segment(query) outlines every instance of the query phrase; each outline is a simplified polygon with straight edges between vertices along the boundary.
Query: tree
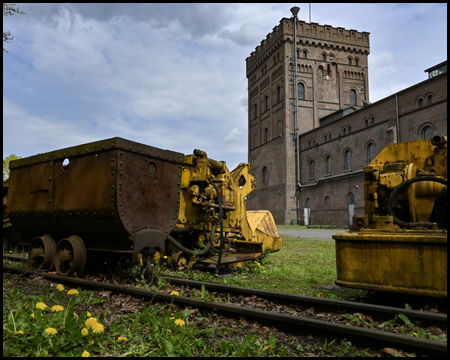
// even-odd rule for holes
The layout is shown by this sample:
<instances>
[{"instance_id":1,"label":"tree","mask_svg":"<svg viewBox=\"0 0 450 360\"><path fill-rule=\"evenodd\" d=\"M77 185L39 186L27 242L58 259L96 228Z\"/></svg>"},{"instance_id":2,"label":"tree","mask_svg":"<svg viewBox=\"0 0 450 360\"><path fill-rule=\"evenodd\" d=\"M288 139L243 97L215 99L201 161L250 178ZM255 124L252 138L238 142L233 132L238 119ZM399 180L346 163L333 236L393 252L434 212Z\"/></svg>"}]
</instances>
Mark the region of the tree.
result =
<instances>
[{"instance_id":1,"label":"tree","mask_svg":"<svg viewBox=\"0 0 450 360\"><path fill-rule=\"evenodd\" d=\"M23 11L19 11L19 10L18 6L16 9L14 6L16 4L13 4L3 3L3 16L5 16L12 15L16 13L20 14L24 14L24 12ZM7 43L10 43L13 39L15 37L12 37L10 32L9 31L7 32L3 32L3 41ZM9 52L7 51L3 48L4 51Z\"/></svg>"},{"instance_id":2,"label":"tree","mask_svg":"<svg viewBox=\"0 0 450 360\"><path fill-rule=\"evenodd\" d=\"M9 164L11 160L15 160L20 159L23 157L14 154L10 154L10 155L3 159L3 181L5 181L9 179L10 173Z\"/></svg>"}]
</instances>

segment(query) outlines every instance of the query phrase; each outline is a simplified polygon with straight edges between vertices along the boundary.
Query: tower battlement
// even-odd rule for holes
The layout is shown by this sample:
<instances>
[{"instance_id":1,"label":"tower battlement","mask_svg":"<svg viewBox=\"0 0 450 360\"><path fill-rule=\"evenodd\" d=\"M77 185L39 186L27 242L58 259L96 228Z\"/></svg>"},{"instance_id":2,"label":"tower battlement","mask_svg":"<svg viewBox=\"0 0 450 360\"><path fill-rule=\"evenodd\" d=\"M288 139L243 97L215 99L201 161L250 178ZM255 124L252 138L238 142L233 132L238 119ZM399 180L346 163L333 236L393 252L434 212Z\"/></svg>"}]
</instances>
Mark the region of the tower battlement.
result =
<instances>
[{"instance_id":1,"label":"tower battlement","mask_svg":"<svg viewBox=\"0 0 450 360\"><path fill-rule=\"evenodd\" d=\"M317 23L308 23L300 19L297 23L297 30L298 44L307 45L337 50L342 50L352 52L359 52L369 54L370 50L370 41L369 37L370 33L365 31L361 32L353 29L348 30L341 27L334 27L330 25L321 25ZM282 42L293 42L293 25L290 18L282 18L279 24L272 29L274 30L265 37L261 42L250 55L246 58L247 70L260 60L262 56L266 53L268 48Z\"/></svg>"}]
</instances>

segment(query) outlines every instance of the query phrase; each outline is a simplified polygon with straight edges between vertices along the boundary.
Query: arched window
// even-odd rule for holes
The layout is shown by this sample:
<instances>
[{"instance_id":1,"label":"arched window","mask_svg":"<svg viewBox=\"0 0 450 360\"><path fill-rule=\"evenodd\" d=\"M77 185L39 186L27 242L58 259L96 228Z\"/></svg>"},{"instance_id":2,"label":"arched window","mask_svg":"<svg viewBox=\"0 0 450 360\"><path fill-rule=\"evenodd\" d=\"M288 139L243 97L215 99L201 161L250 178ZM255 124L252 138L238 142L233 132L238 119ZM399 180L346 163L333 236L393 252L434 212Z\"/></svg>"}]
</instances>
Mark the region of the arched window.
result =
<instances>
[{"instance_id":1,"label":"arched window","mask_svg":"<svg viewBox=\"0 0 450 360\"><path fill-rule=\"evenodd\" d=\"M368 119L364 119L364 127L368 127L369 124Z\"/></svg>"},{"instance_id":2,"label":"arched window","mask_svg":"<svg viewBox=\"0 0 450 360\"><path fill-rule=\"evenodd\" d=\"M418 101L418 107L421 108L423 107L423 100L421 97Z\"/></svg>"},{"instance_id":3,"label":"arched window","mask_svg":"<svg viewBox=\"0 0 450 360\"><path fill-rule=\"evenodd\" d=\"M328 140L330 141L332 138L331 134L328 135Z\"/></svg>"},{"instance_id":4,"label":"arched window","mask_svg":"<svg viewBox=\"0 0 450 360\"><path fill-rule=\"evenodd\" d=\"M266 167L264 167L263 170L263 181L264 183L268 182L268 172Z\"/></svg>"},{"instance_id":5,"label":"arched window","mask_svg":"<svg viewBox=\"0 0 450 360\"><path fill-rule=\"evenodd\" d=\"M358 59L355 59L355 66L358 66Z\"/></svg>"},{"instance_id":6,"label":"arched window","mask_svg":"<svg viewBox=\"0 0 450 360\"><path fill-rule=\"evenodd\" d=\"M265 128L264 133L264 142L267 143L268 141L268 128Z\"/></svg>"},{"instance_id":7,"label":"arched window","mask_svg":"<svg viewBox=\"0 0 450 360\"><path fill-rule=\"evenodd\" d=\"M322 61L326 61L326 54L322 54Z\"/></svg>"},{"instance_id":8,"label":"arched window","mask_svg":"<svg viewBox=\"0 0 450 360\"><path fill-rule=\"evenodd\" d=\"M427 104L430 105L432 104L432 95L428 95L427 100Z\"/></svg>"},{"instance_id":9,"label":"arched window","mask_svg":"<svg viewBox=\"0 0 450 360\"><path fill-rule=\"evenodd\" d=\"M375 119L373 115L370 119L370 125L374 125L375 123Z\"/></svg>"},{"instance_id":10,"label":"arched window","mask_svg":"<svg viewBox=\"0 0 450 360\"><path fill-rule=\"evenodd\" d=\"M306 51L302 51L304 52L301 54L303 54L303 58L305 58L306 60L307 56L307 52Z\"/></svg>"},{"instance_id":11,"label":"arched window","mask_svg":"<svg viewBox=\"0 0 450 360\"><path fill-rule=\"evenodd\" d=\"M315 164L314 160L311 160L309 163L309 178L314 178L315 176Z\"/></svg>"},{"instance_id":12,"label":"arched window","mask_svg":"<svg viewBox=\"0 0 450 360\"><path fill-rule=\"evenodd\" d=\"M422 130L422 135L423 139L429 139L433 137L433 128L430 126L425 126Z\"/></svg>"},{"instance_id":13,"label":"arched window","mask_svg":"<svg viewBox=\"0 0 450 360\"><path fill-rule=\"evenodd\" d=\"M279 85L277 88L277 100L278 102L281 101L281 88Z\"/></svg>"},{"instance_id":14,"label":"arched window","mask_svg":"<svg viewBox=\"0 0 450 360\"><path fill-rule=\"evenodd\" d=\"M331 201L329 196L326 196L325 199L325 205L328 206L330 205Z\"/></svg>"},{"instance_id":15,"label":"arched window","mask_svg":"<svg viewBox=\"0 0 450 360\"><path fill-rule=\"evenodd\" d=\"M345 162L345 171L350 171L352 166L352 155L350 150L346 150L344 154Z\"/></svg>"},{"instance_id":16,"label":"arched window","mask_svg":"<svg viewBox=\"0 0 450 360\"><path fill-rule=\"evenodd\" d=\"M326 175L331 175L331 156L327 156L326 159Z\"/></svg>"},{"instance_id":17,"label":"arched window","mask_svg":"<svg viewBox=\"0 0 450 360\"><path fill-rule=\"evenodd\" d=\"M303 84L302 83L298 83L297 91L298 93L298 99L305 99L305 89Z\"/></svg>"},{"instance_id":18,"label":"arched window","mask_svg":"<svg viewBox=\"0 0 450 360\"><path fill-rule=\"evenodd\" d=\"M297 54L297 58L301 57L300 56L300 52L298 48L296 52Z\"/></svg>"},{"instance_id":19,"label":"arched window","mask_svg":"<svg viewBox=\"0 0 450 360\"><path fill-rule=\"evenodd\" d=\"M367 162L368 164L372 162L372 161L375 157L375 145L372 143L370 143L367 147Z\"/></svg>"},{"instance_id":20,"label":"arched window","mask_svg":"<svg viewBox=\"0 0 450 360\"><path fill-rule=\"evenodd\" d=\"M306 208L311 208L311 200L312 199L308 198L306 200Z\"/></svg>"},{"instance_id":21,"label":"arched window","mask_svg":"<svg viewBox=\"0 0 450 360\"><path fill-rule=\"evenodd\" d=\"M268 100L268 96L265 96L265 111L267 111L269 107Z\"/></svg>"},{"instance_id":22,"label":"arched window","mask_svg":"<svg viewBox=\"0 0 450 360\"><path fill-rule=\"evenodd\" d=\"M348 65L352 65L352 60L349 56L348 61Z\"/></svg>"},{"instance_id":23,"label":"arched window","mask_svg":"<svg viewBox=\"0 0 450 360\"><path fill-rule=\"evenodd\" d=\"M354 195L351 191L348 195L348 205L354 205Z\"/></svg>"},{"instance_id":24,"label":"arched window","mask_svg":"<svg viewBox=\"0 0 450 360\"><path fill-rule=\"evenodd\" d=\"M352 89L351 89L349 93L350 97L350 105L352 106L357 104L356 95L356 91Z\"/></svg>"},{"instance_id":25,"label":"arched window","mask_svg":"<svg viewBox=\"0 0 450 360\"><path fill-rule=\"evenodd\" d=\"M350 134L351 132L351 127L352 126L348 125L347 130L347 134Z\"/></svg>"},{"instance_id":26,"label":"arched window","mask_svg":"<svg viewBox=\"0 0 450 360\"><path fill-rule=\"evenodd\" d=\"M346 134L346 129L345 126L342 130L344 137Z\"/></svg>"},{"instance_id":27,"label":"arched window","mask_svg":"<svg viewBox=\"0 0 450 360\"><path fill-rule=\"evenodd\" d=\"M255 103L254 108L254 118L257 118L257 106Z\"/></svg>"},{"instance_id":28,"label":"arched window","mask_svg":"<svg viewBox=\"0 0 450 360\"><path fill-rule=\"evenodd\" d=\"M331 76L331 68L329 63L327 66L327 76Z\"/></svg>"}]
</instances>

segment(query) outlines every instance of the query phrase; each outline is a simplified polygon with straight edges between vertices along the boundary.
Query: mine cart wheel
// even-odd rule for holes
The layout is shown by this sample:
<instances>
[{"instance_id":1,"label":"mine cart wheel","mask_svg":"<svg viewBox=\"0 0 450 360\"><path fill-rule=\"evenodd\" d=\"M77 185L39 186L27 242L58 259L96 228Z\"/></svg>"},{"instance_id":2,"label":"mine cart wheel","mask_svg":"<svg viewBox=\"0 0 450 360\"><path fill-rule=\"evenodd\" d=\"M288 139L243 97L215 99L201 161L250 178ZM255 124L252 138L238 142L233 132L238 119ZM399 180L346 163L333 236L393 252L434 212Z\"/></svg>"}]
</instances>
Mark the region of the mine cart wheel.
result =
<instances>
[{"instance_id":1,"label":"mine cart wheel","mask_svg":"<svg viewBox=\"0 0 450 360\"><path fill-rule=\"evenodd\" d=\"M54 239L50 235L46 234L39 237L34 238L31 243L29 247L28 254L28 258L29 264L31 268L36 270L40 269L49 270L53 267L54 261L54 257L56 246Z\"/></svg>"},{"instance_id":2,"label":"mine cart wheel","mask_svg":"<svg viewBox=\"0 0 450 360\"><path fill-rule=\"evenodd\" d=\"M78 275L83 271L86 264L86 248L82 239L77 236L73 235L66 239L60 240L57 245L54 260L56 271L61 275L69 276L75 273Z\"/></svg>"},{"instance_id":3,"label":"mine cart wheel","mask_svg":"<svg viewBox=\"0 0 450 360\"><path fill-rule=\"evenodd\" d=\"M180 270L180 268L188 266L187 265L189 260L188 255L183 252L184 251L179 251L173 255L172 263L175 270Z\"/></svg>"}]
</instances>

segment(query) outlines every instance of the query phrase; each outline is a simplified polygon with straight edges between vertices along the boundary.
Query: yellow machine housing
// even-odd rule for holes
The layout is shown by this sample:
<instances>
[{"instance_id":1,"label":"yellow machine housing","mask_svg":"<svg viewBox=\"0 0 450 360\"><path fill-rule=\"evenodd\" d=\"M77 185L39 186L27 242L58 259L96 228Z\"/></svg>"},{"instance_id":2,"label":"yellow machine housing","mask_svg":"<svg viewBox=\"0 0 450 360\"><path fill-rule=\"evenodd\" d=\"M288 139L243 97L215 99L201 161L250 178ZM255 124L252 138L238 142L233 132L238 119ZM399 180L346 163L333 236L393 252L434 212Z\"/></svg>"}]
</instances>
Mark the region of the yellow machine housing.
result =
<instances>
[{"instance_id":1,"label":"yellow machine housing","mask_svg":"<svg viewBox=\"0 0 450 360\"><path fill-rule=\"evenodd\" d=\"M447 138L443 136L436 136L431 139L392 144L385 148L364 170L364 196L365 216L354 216L350 231L333 235L336 243L337 277L335 284L346 287L395 292L446 298L447 294Z\"/></svg>"}]
</instances>

